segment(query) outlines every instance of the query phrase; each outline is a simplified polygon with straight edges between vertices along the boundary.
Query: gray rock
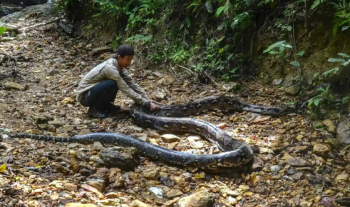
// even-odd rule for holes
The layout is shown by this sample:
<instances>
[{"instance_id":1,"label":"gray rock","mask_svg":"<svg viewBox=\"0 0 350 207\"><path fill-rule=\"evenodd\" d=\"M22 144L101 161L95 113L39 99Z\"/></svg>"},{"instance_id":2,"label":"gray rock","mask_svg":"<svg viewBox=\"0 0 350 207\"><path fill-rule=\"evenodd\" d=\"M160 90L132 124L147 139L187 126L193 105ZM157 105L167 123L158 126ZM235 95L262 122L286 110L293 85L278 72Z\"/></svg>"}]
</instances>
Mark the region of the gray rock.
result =
<instances>
[{"instance_id":1,"label":"gray rock","mask_svg":"<svg viewBox=\"0 0 350 207\"><path fill-rule=\"evenodd\" d=\"M11 156L6 156L1 158L1 163L12 163L13 161L13 157Z\"/></svg>"},{"instance_id":2,"label":"gray rock","mask_svg":"<svg viewBox=\"0 0 350 207\"><path fill-rule=\"evenodd\" d=\"M151 187L150 186L149 191L154 194L157 198L162 199L163 199L163 190L161 188L155 187Z\"/></svg>"},{"instance_id":3,"label":"gray rock","mask_svg":"<svg viewBox=\"0 0 350 207\"><path fill-rule=\"evenodd\" d=\"M259 186L255 187L255 192L258 193L263 193L267 190L262 186L258 185Z\"/></svg>"},{"instance_id":4,"label":"gray rock","mask_svg":"<svg viewBox=\"0 0 350 207\"><path fill-rule=\"evenodd\" d=\"M272 83L272 84L278 86L276 85L280 85L283 81L283 78L279 78L281 79L274 79Z\"/></svg>"},{"instance_id":5,"label":"gray rock","mask_svg":"<svg viewBox=\"0 0 350 207\"><path fill-rule=\"evenodd\" d=\"M186 181L190 181L192 177L192 174L188 172L185 172L183 175ZM350 154L350 153L349 152L349 154Z\"/></svg>"},{"instance_id":6,"label":"gray rock","mask_svg":"<svg viewBox=\"0 0 350 207\"><path fill-rule=\"evenodd\" d=\"M338 139L340 143L349 144L350 144L350 130L346 123L345 122L341 122L337 127L337 139Z\"/></svg>"},{"instance_id":7,"label":"gray rock","mask_svg":"<svg viewBox=\"0 0 350 207\"><path fill-rule=\"evenodd\" d=\"M103 160L107 167L117 167L121 169L132 169L139 164L137 162L134 158L134 154L133 150L124 148L120 148L119 150L113 149L111 149L107 148L109 149L104 149L100 151L99 155L102 160Z\"/></svg>"},{"instance_id":8,"label":"gray rock","mask_svg":"<svg viewBox=\"0 0 350 207\"><path fill-rule=\"evenodd\" d=\"M280 167L278 165L275 165L271 166L270 170L273 172L279 172L280 171Z\"/></svg>"},{"instance_id":9,"label":"gray rock","mask_svg":"<svg viewBox=\"0 0 350 207\"><path fill-rule=\"evenodd\" d=\"M307 162L303 159L300 157L293 157L286 160L286 161L289 165L293 166L297 166L299 167L303 166L307 166Z\"/></svg>"},{"instance_id":10,"label":"gray rock","mask_svg":"<svg viewBox=\"0 0 350 207\"><path fill-rule=\"evenodd\" d=\"M158 81L157 82L158 85L163 85L167 86L165 85L170 85L174 83L174 78L170 77L172 76L166 75Z\"/></svg>"},{"instance_id":11,"label":"gray rock","mask_svg":"<svg viewBox=\"0 0 350 207\"><path fill-rule=\"evenodd\" d=\"M161 136L162 140L165 142L169 143L173 142L177 142L181 140L178 136L171 134L165 134Z\"/></svg>"},{"instance_id":12,"label":"gray rock","mask_svg":"<svg viewBox=\"0 0 350 207\"><path fill-rule=\"evenodd\" d=\"M178 202L178 206L181 207L210 207L214 205L214 196L206 190L202 190L186 197L181 198Z\"/></svg>"},{"instance_id":13,"label":"gray rock","mask_svg":"<svg viewBox=\"0 0 350 207\"><path fill-rule=\"evenodd\" d=\"M298 94L300 90L300 86L294 85L292 86L290 86L285 88L285 92L289 95L296 95Z\"/></svg>"},{"instance_id":14,"label":"gray rock","mask_svg":"<svg viewBox=\"0 0 350 207\"><path fill-rule=\"evenodd\" d=\"M340 147L340 143L338 139L332 138L330 138L326 140L325 143L332 147L334 149L338 149Z\"/></svg>"},{"instance_id":15,"label":"gray rock","mask_svg":"<svg viewBox=\"0 0 350 207\"><path fill-rule=\"evenodd\" d=\"M148 134L144 133L136 133L129 135L140 140L145 141L147 140L148 136Z\"/></svg>"},{"instance_id":16,"label":"gray rock","mask_svg":"<svg viewBox=\"0 0 350 207\"><path fill-rule=\"evenodd\" d=\"M52 70L48 73L49 76L53 76L60 73L59 72L59 71L54 69Z\"/></svg>"},{"instance_id":17,"label":"gray rock","mask_svg":"<svg viewBox=\"0 0 350 207\"><path fill-rule=\"evenodd\" d=\"M170 187L172 187L176 184L168 177L161 177L160 180L165 186Z\"/></svg>"},{"instance_id":18,"label":"gray rock","mask_svg":"<svg viewBox=\"0 0 350 207\"><path fill-rule=\"evenodd\" d=\"M91 150L96 151L100 151L106 148L99 142L94 142L92 146L91 145Z\"/></svg>"},{"instance_id":19,"label":"gray rock","mask_svg":"<svg viewBox=\"0 0 350 207\"><path fill-rule=\"evenodd\" d=\"M181 196L183 193L178 189L171 189L170 191L166 193L166 197L170 199L176 197Z\"/></svg>"},{"instance_id":20,"label":"gray rock","mask_svg":"<svg viewBox=\"0 0 350 207\"><path fill-rule=\"evenodd\" d=\"M87 181L88 185L89 185L96 188L97 189L101 192L103 192L105 190L106 184L105 180L101 179L91 179Z\"/></svg>"},{"instance_id":21,"label":"gray rock","mask_svg":"<svg viewBox=\"0 0 350 207\"><path fill-rule=\"evenodd\" d=\"M13 82L6 82L2 85L7 89L8 89L23 90L21 91L25 90L25 86L23 86L17 83Z\"/></svg>"},{"instance_id":22,"label":"gray rock","mask_svg":"<svg viewBox=\"0 0 350 207\"><path fill-rule=\"evenodd\" d=\"M293 147L289 147L288 150L290 152L298 153L302 153L304 154L311 150L313 148L310 146L297 146Z\"/></svg>"},{"instance_id":23,"label":"gray rock","mask_svg":"<svg viewBox=\"0 0 350 207\"><path fill-rule=\"evenodd\" d=\"M6 134L2 134L1 137L3 140L4 140L10 137Z\"/></svg>"},{"instance_id":24,"label":"gray rock","mask_svg":"<svg viewBox=\"0 0 350 207\"><path fill-rule=\"evenodd\" d=\"M79 133L79 135L82 135L91 133L92 132L88 129L82 129Z\"/></svg>"},{"instance_id":25,"label":"gray rock","mask_svg":"<svg viewBox=\"0 0 350 207\"><path fill-rule=\"evenodd\" d=\"M37 124L42 124L46 123L45 124L49 121L48 117L44 116L41 116L31 115L31 117L35 122Z\"/></svg>"},{"instance_id":26,"label":"gray rock","mask_svg":"<svg viewBox=\"0 0 350 207\"><path fill-rule=\"evenodd\" d=\"M327 131L332 133L335 132L336 127L335 126L332 120L328 119L327 119L323 121L323 124L327 126Z\"/></svg>"},{"instance_id":27,"label":"gray rock","mask_svg":"<svg viewBox=\"0 0 350 207\"><path fill-rule=\"evenodd\" d=\"M64 166L58 164L56 165L55 166L56 170L61 173L65 175L67 175L71 173L72 171L68 168Z\"/></svg>"},{"instance_id":28,"label":"gray rock","mask_svg":"<svg viewBox=\"0 0 350 207\"><path fill-rule=\"evenodd\" d=\"M303 175L303 172L298 172L296 173L291 176L293 179L293 180L297 180L296 181L301 179Z\"/></svg>"},{"instance_id":29,"label":"gray rock","mask_svg":"<svg viewBox=\"0 0 350 207\"><path fill-rule=\"evenodd\" d=\"M55 121L49 121L48 124L51 125L56 126L54 127L58 128L64 125L61 121L57 120L53 120Z\"/></svg>"},{"instance_id":30,"label":"gray rock","mask_svg":"<svg viewBox=\"0 0 350 207\"><path fill-rule=\"evenodd\" d=\"M64 189L69 191L73 191L77 192L78 190L78 189L77 185L70 183L65 183L64 185Z\"/></svg>"},{"instance_id":31,"label":"gray rock","mask_svg":"<svg viewBox=\"0 0 350 207\"><path fill-rule=\"evenodd\" d=\"M330 151L330 149L327 145L321 144L316 144L315 146L314 144L313 152L318 155L324 158L326 158L328 155Z\"/></svg>"},{"instance_id":32,"label":"gray rock","mask_svg":"<svg viewBox=\"0 0 350 207\"><path fill-rule=\"evenodd\" d=\"M160 169L161 168L157 167L155 168L149 168L147 169L143 172L142 173L145 178L152 179L157 179L159 175Z\"/></svg>"},{"instance_id":33,"label":"gray rock","mask_svg":"<svg viewBox=\"0 0 350 207\"><path fill-rule=\"evenodd\" d=\"M259 157L255 157L254 159L254 163L252 167L252 171L254 172L261 171L263 168L265 164L263 160Z\"/></svg>"},{"instance_id":34,"label":"gray rock","mask_svg":"<svg viewBox=\"0 0 350 207\"><path fill-rule=\"evenodd\" d=\"M133 132L139 132L139 133L143 131L144 130L140 127L134 126L128 126L129 130Z\"/></svg>"},{"instance_id":35,"label":"gray rock","mask_svg":"<svg viewBox=\"0 0 350 207\"><path fill-rule=\"evenodd\" d=\"M124 187L125 185L125 179L123 175L121 174L120 170L116 168L111 168L108 177L108 181L113 184L110 186L115 189L119 189Z\"/></svg>"},{"instance_id":36,"label":"gray rock","mask_svg":"<svg viewBox=\"0 0 350 207\"><path fill-rule=\"evenodd\" d=\"M46 88L39 86L33 85L35 86L29 86L29 89L35 92L39 92L44 93L46 92Z\"/></svg>"}]
</instances>

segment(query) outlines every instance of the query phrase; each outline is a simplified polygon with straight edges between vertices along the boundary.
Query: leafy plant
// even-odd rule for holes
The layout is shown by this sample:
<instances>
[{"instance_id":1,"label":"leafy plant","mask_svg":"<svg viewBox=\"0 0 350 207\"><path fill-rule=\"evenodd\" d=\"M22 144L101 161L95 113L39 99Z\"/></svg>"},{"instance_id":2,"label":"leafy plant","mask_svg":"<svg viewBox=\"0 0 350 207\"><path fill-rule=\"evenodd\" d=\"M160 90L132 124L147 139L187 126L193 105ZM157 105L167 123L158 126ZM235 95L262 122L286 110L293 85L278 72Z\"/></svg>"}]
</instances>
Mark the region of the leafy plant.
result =
<instances>
[{"instance_id":1,"label":"leafy plant","mask_svg":"<svg viewBox=\"0 0 350 207\"><path fill-rule=\"evenodd\" d=\"M343 58L330 58L329 57L328 62L336 63L337 62L341 63L340 67L336 67L332 69L328 70L323 73L322 74L324 78L330 77L338 73L339 72L341 72L342 68L348 66L350 63L350 56L346 54L342 53L339 53L337 54Z\"/></svg>"},{"instance_id":2,"label":"leafy plant","mask_svg":"<svg viewBox=\"0 0 350 207\"><path fill-rule=\"evenodd\" d=\"M181 48L178 49L172 53L171 57L170 57L173 62L178 64L181 63L182 63L190 57L190 55L188 51L184 50L185 49L181 47Z\"/></svg>"},{"instance_id":3,"label":"leafy plant","mask_svg":"<svg viewBox=\"0 0 350 207\"><path fill-rule=\"evenodd\" d=\"M5 27L0 27L0 35L4 34L6 32L7 28Z\"/></svg>"},{"instance_id":4,"label":"leafy plant","mask_svg":"<svg viewBox=\"0 0 350 207\"><path fill-rule=\"evenodd\" d=\"M121 43L121 37L118 36L112 41L111 48L116 48L118 44L119 46Z\"/></svg>"},{"instance_id":5,"label":"leafy plant","mask_svg":"<svg viewBox=\"0 0 350 207\"><path fill-rule=\"evenodd\" d=\"M233 74L238 70L230 69L230 61L234 58L239 59L239 55L234 54L230 52L232 46L231 45L219 46L224 42L224 38L222 38L216 41L213 39L210 40L202 55L203 56L196 65L191 66L196 72L200 72L208 70L215 72L218 72L218 74L222 74L222 78L226 80L235 76Z\"/></svg>"},{"instance_id":6,"label":"leafy plant","mask_svg":"<svg viewBox=\"0 0 350 207\"><path fill-rule=\"evenodd\" d=\"M232 78L240 76L237 74L237 72L239 68L237 67L236 67L234 68L223 75L220 77L223 79L227 82Z\"/></svg>"},{"instance_id":7,"label":"leafy plant","mask_svg":"<svg viewBox=\"0 0 350 207\"><path fill-rule=\"evenodd\" d=\"M337 3L332 2L333 5L336 10L336 12L334 16L333 30L333 34L336 35L339 27L342 26L342 31L347 30L350 26L349 27L350 17L350 2L349 2L345 0L341 1L341 0L339 1L341 2Z\"/></svg>"},{"instance_id":8,"label":"leafy plant","mask_svg":"<svg viewBox=\"0 0 350 207\"><path fill-rule=\"evenodd\" d=\"M314 10L316 8L320 5L328 1L326 0L314 0L311 6L310 10Z\"/></svg>"},{"instance_id":9,"label":"leafy plant","mask_svg":"<svg viewBox=\"0 0 350 207\"><path fill-rule=\"evenodd\" d=\"M330 85L325 89L322 88L316 89L322 92L318 95L314 97L309 100L308 107L310 107L314 113L319 114L321 106L325 104L329 104L334 101L334 98L329 89L330 87Z\"/></svg>"},{"instance_id":10,"label":"leafy plant","mask_svg":"<svg viewBox=\"0 0 350 207\"><path fill-rule=\"evenodd\" d=\"M154 35L147 35L147 36L139 34L137 34L133 36L128 38L129 39L124 40L127 42L138 42L145 43L151 40L153 36Z\"/></svg>"},{"instance_id":11,"label":"leafy plant","mask_svg":"<svg viewBox=\"0 0 350 207\"><path fill-rule=\"evenodd\" d=\"M310 81L311 84L317 82L323 82L330 81L332 77L333 77L337 74L339 74L341 73L343 69L347 68L347 67L350 63L350 56L344 53L339 53L337 54L341 57L339 58L330 58L329 57L328 62L335 63L340 63L340 65L336 67L325 71L321 73L319 72L315 73L312 77Z\"/></svg>"},{"instance_id":12,"label":"leafy plant","mask_svg":"<svg viewBox=\"0 0 350 207\"><path fill-rule=\"evenodd\" d=\"M275 43L269 46L267 49L262 52L265 53L270 53L268 54L276 56L276 58L281 58L279 57L285 58L287 57L283 54L286 48L292 49L293 47L284 40Z\"/></svg>"},{"instance_id":13,"label":"leafy plant","mask_svg":"<svg viewBox=\"0 0 350 207\"><path fill-rule=\"evenodd\" d=\"M292 45L288 44L285 40L274 43L267 48L267 49L263 51L263 53L267 53L274 56L278 59L281 58L285 61L289 61L291 65L297 68L300 68L300 64L299 61L296 60L292 61L288 59L288 54L285 54L285 49L293 49ZM304 50L296 54L296 56L302 56L306 53L305 52Z\"/></svg>"},{"instance_id":14,"label":"leafy plant","mask_svg":"<svg viewBox=\"0 0 350 207\"><path fill-rule=\"evenodd\" d=\"M346 96L342 98L342 101L341 101L343 105L348 104L350 99L350 96Z\"/></svg>"}]
</instances>

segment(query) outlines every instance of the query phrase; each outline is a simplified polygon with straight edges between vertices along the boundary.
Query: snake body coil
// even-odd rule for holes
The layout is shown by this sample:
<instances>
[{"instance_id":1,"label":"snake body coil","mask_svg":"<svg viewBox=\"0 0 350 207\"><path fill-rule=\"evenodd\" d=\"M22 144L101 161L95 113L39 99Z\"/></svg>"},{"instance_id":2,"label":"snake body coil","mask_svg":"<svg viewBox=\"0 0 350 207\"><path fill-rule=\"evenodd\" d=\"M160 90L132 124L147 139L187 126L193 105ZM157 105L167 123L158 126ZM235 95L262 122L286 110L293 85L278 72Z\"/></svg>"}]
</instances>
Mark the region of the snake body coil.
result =
<instances>
[{"instance_id":1,"label":"snake body coil","mask_svg":"<svg viewBox=\"0 0 350 207\"><path fill-rule=\"evenodd\" d=\"M210 167L219 167L230 168L230 170L241 170L242 166L252 162L253 156L253 150L245 143L235 139L230 136L220 128L208 122L199 119L191 118L187 116L195 115L204 111L216 108L223 109L229 111L247 111L274 116L281 116L294 111L290 108L267 107L249 104L226 96L210 96L184 105L177 105L163 106L159 111L150 111L136 104L131 107L130 114L136 124L142 127L149 127L164 131L181 132L185 131L198 134L215 143L223 152L218 154L202 155L181 152L154 145L134 138L129 136L112 133L94 133L82 135L77 135L73 137L58 137L39 135L25 135L27 134L12 135L9 137L28 138L58 142L71 142L86 143L98 141L108 143L114 143L121 146L128 147L135 147L140 155L169 164L183 166Z\"/></svg>"}]
</instances>

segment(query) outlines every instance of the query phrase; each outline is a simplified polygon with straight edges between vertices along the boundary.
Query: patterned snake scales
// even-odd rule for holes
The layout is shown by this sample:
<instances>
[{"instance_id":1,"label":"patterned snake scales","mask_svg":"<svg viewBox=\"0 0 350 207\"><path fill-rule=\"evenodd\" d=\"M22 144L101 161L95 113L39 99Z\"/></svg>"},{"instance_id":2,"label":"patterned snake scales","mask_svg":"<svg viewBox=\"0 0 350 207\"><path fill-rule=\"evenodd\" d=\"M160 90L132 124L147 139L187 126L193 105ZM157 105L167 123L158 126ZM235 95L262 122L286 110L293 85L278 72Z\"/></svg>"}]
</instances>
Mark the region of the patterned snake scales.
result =
<instances>
[{"instance_id":1,"label":"patterned snake scales","mask_svg":"<svg viewBox=\"0 0 350 207\"><path fill-rule=\"evenodd\" d=\"M68 142L89 143L97 141L108 143L114 143L121 146L128 147L135 147L140 155L172 165L183 166L190 166L208 168L223 168L233 170L241 170L243 166L252 164L253 158L253 152L249 145L233 138L217 126L208 122L198 119L187 117L201 112L215 108L223 109L229 111L248 111L265 115L280 116L296 111L292 108L267 107L249 104L227 96L210 96L187 104L179 105L164 105L159 111L150 111L136 104L133 105L130 110L130 115L137 125L144 127L149 127L164 131L181 132L190 132L201 135L217 145L222 152L217 154L201 155L181 152L154 145L148 142L142 141L129 136L113 133L94 133L69 137L57 137L41 135L32 135L22 134L9 136L12 138L29 138L48 141L61 142Z\"/></svg>"}]
</instances>

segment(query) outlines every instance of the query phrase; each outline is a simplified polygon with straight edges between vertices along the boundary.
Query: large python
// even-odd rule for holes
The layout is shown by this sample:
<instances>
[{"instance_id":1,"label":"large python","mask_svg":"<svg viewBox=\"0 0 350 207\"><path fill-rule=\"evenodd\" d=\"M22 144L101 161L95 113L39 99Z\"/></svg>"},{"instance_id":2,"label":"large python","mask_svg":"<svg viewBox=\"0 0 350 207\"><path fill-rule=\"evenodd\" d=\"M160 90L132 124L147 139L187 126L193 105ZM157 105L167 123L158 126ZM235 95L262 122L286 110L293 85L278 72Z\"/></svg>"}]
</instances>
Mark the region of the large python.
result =
<instances>
[{"instance_id":1,"label":"large python","mask_svg":"<svg viewBox=\"0 0 350 207\"><path fill-rule=\"evenodd\" d=\"M113 133L94 133L82 135L77 135L73 137L58 137L39 135L29 135L25 134L11 135L12 138L29 138L43 140L51 140L55 142L72 142L87 143L97 141L108 143L114 143L126 147L135 147L140 155L169 164L181 166L191 166L207 168L228 168L231 170L242 170L243 166L251 165L253 158L253 152L250 146L245 143L233 138L220 128L213 124L202 120L188 117L216 108L229 111L246 111L274 116L281 116L295 111L295 109L287 107L285 108L261 106L245 103L234 98L226 96L210 96L187 104L173 105L163 105L160 110L152 111L135 103L130 109L130 115L137 125L144 127L149 127L165 131L181 132L185 131L195 133L203 136L217 145L222 152L217 154L201 155L188 153L177 151L154 145L148 142L142 141L129 136Z\"/></svg>"}]
</instances>

